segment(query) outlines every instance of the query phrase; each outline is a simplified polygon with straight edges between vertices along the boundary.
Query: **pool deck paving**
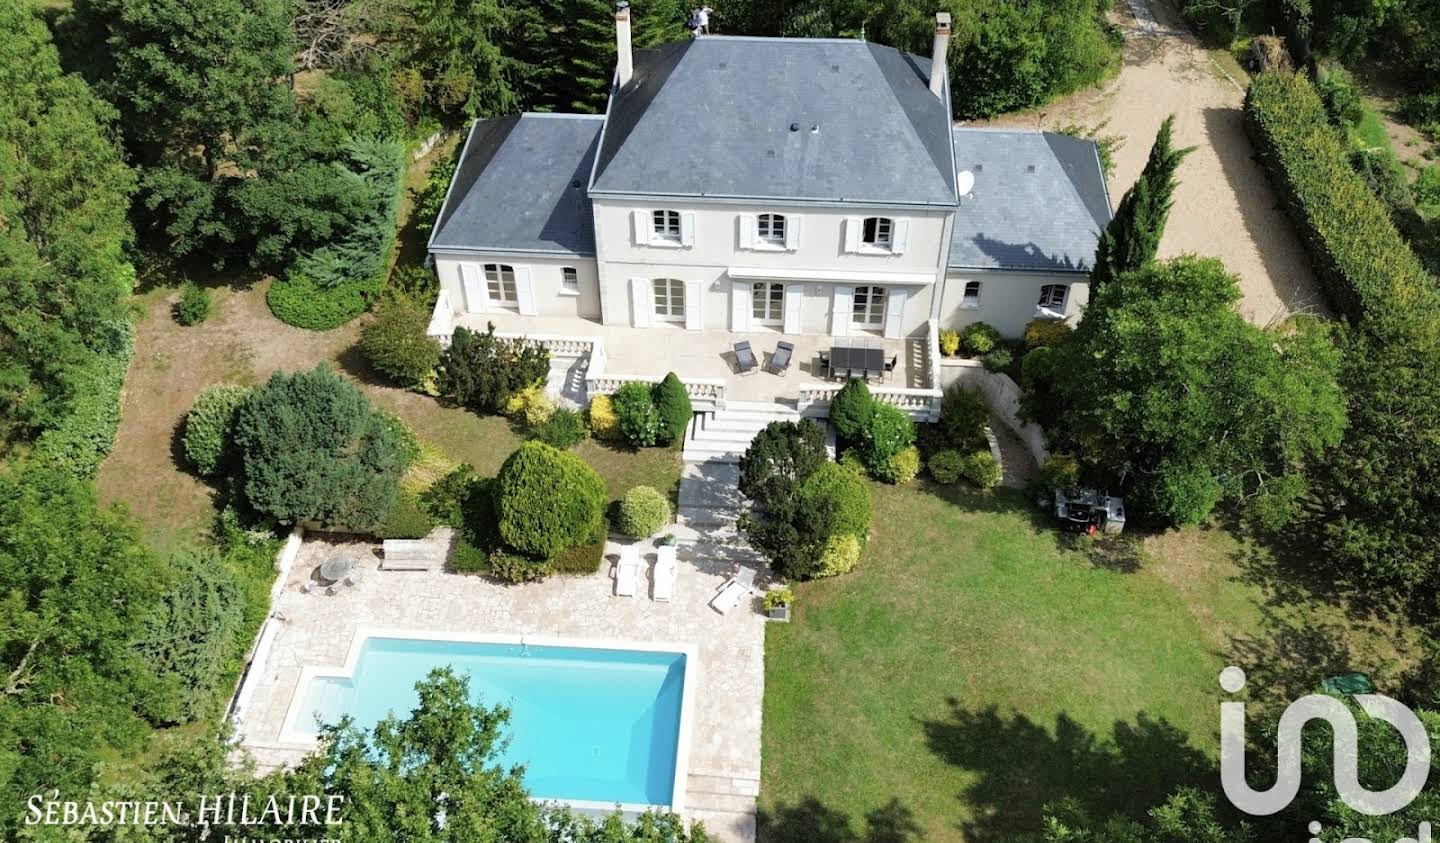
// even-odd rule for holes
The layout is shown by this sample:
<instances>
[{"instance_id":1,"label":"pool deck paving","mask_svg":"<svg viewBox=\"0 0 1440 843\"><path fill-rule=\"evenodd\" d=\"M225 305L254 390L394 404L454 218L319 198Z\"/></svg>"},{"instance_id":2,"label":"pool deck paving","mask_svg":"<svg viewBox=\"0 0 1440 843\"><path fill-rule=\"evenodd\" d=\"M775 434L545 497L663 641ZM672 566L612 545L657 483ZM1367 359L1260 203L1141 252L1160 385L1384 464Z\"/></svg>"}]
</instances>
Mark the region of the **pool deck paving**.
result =
<instances>
[{"instance_id":1,"label":"pool deck paving","mask_svg":"<svg viewBox=\"0 0 1440 843\"><path fill-rule=\"evenodd\" d=\"M696 540L681 526L678 575L672 602L650 599L655 542L641 541L644 570L636 597L615 596L613 571L623 539L611 539L600 572L586 576L558 576L539 583L508 586L481 576L458 574L449 569L430 571L381 571L379 542L319 532L308 534L272 607L272 633L253 674L245 679L247 703L238 720L238 739L261 771L295 763L311 749L281 742L282 729L304 667L342 666L358 628L502 636L530 635L604 642L641 642L692 647L698 655L694 670L685 805L676 806L684 817L703 821L713 838L726 843L753 843L760 770L764 624L757 595L724 616L707 605L720 586L735 572L742 556L730 543ZM359 560L360 582L331 595L322 590L300 591L322 560L343 551Z\"/></svg>"}]
</instances>

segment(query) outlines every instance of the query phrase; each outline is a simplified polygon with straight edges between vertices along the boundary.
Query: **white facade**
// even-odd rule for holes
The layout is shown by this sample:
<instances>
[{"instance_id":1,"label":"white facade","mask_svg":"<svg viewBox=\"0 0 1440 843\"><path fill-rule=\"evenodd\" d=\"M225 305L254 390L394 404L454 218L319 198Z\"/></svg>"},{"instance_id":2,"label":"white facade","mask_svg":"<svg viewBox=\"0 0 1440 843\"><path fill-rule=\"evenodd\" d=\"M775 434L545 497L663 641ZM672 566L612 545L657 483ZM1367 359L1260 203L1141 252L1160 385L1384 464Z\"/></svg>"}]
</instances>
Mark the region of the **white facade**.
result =
<instances>
[{"instance_id":1,"label":"white facade","mask_svg":"<svg viewBox=\"0 0 1440 843\"><path fill-rule=\"evenodd\" d=\"M986 270L952 270L948 272L938 296L940 304L936 315L941 326L958 329L975 322L987 322L1008 338L1022 336L1026 323L1037 318L1066 318L1075 323L1088 301L1088 276L1081 273L1056 273Z\"/></svg>"},{"instance_id":2,"label":"white facade","mask_svg":"<svg viewBox=\"0 0 1440 843\"><path fill-rule=\"evenodd\" d=\"M522 315L595 319L600 318L599 288L596 281L596 261L592 258L516 253L478 253L436 252L435 266L441 289L447 291L456 314L515 313Z\"/></svg>"}]
</instances>

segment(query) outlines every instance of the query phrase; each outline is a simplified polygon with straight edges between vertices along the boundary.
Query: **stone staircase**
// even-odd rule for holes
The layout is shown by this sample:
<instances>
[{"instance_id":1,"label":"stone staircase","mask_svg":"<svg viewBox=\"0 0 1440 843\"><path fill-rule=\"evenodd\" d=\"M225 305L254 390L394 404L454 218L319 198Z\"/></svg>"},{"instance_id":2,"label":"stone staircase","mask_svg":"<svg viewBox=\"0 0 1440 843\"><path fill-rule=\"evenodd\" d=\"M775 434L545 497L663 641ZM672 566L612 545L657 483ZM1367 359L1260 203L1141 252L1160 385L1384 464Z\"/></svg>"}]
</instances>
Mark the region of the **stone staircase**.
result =
<instances>
[{"instance_id":1,"label":"stone staircase","mask_svg":"<svg viewBox=\"0 0 1440 843\"><path fill-rule=\"evenodd\" d=\"M588 403L586 383L586 373L589 366L589 355L557 354L552 353L546 383L546 391L552 398L563 399L575 406L584 408Z\"/></svg>"},{"instance_id":2,"label":"stone staircase","mask_svg":"<svg viewBox=\"0 0 1440 843\"><path fill-rule=\"evenodd\" d=\"M799 421L802 417L795 409L773 402L751 402L729 401L723 409L695 415L688 430L682 457L688 463L738 463L740 457L757 434L773 421Z\"/></svg>"}]
</instances>

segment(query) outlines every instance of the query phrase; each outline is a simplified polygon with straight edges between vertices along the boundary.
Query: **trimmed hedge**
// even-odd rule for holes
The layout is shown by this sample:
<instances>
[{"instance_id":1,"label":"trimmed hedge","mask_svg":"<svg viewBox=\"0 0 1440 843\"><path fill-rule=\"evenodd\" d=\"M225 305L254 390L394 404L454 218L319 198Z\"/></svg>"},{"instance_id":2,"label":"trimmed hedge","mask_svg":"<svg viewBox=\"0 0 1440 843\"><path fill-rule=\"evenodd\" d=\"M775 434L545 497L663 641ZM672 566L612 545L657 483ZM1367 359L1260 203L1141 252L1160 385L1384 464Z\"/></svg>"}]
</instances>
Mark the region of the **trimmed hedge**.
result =
<instances>
[{"instance_id":1,"label":"trimmed hedge","mask_svg":"<svg viewBox=\"0 0 1440 843\"><path fill-rule=\"evenodd\" d=\"M951 449L945 449L936 452L930 456L927 467L932 478L938 483L944 485L952 485L960 478L963 465L963 457L959 451Z\"/></svg>"},{"instance_id":2,"label":"trimmed hedge","mask_svg":"<svg viewBox=\"0 0 1440 843\"><path fill-rule=\"evenodd\" d=\"M1258 75L1245 96L1245 122L1258 155L1308 251L1314 271L1331 305L1373 337L1391 339L1414 336L1417 330L1433 337L1438 323L1432 316L1440 305L1440 291L1390 219L1387 210L1348 163L1346 143L1330 123L1322 101L1310 82L1302 75L1274 72Z\"/></svg>"},{"instance_id":3,"label":"trimmed hedge","mask_svg":"<svg viewBox=\"0 0 1440 843\"><path fill-rule=\"evenodd\" d=\"M664 444L670 444L682 440L693 415L693 408L684 385L675 373L669 372L654 388L654 402L662 423L662 439Z\"/></svg>"},{"instance_id":4,"label":"trimmed hedge","mask_svg":"<svg viewBox=\"0 0 1440 843\"><path fill-rule=\"evenodd\" d=\"M373 296L378 292L379 282L373 279L359 279L328 289L321 288L306 276L294 273L273 282L266 295L267 304L276 318L292 326L319 331L331 330L348 322L366 311Z\"/></svg>"},{"instance_id":5,"label":"trimmed hedge","mask_svg":"<svg viewBox=\"0 0 1440 843\"><path fill-rule=\"evenodd\" d=\"M831 515L830 528L833 534L851 534L863 545L867 540L872 519L872 505L868 487L858 474L849 468L833 462L825 462L804 481L801 487L801 496L808 500L825 502Z\"/></svg>"},{"instance_id":6,"label":"trimmed hedge","mask_svg":"<svg viewBox=\"0 0 1440 843\"><path fill-rule=\"evenodd\" d=\"M875 411L875 403L865 382L859 379L850 379L837 393L831 403L829 410L829 418L841 440L847 443L857 443L863 439L865 429Z\"/></svg>"},{"instance_id":7,"label":"trimmed hedge","mask_svg":"<svg viewBox=\"0 0 1440 843\"><path fill-rule=\"evenodd\" d=\"M642 485L629 489L619 503L615 528L624 535L634 538L645 538L653 535L670 522L672 513L669 501L662 493L652 487Z\"/></svg>"}]
</instances>

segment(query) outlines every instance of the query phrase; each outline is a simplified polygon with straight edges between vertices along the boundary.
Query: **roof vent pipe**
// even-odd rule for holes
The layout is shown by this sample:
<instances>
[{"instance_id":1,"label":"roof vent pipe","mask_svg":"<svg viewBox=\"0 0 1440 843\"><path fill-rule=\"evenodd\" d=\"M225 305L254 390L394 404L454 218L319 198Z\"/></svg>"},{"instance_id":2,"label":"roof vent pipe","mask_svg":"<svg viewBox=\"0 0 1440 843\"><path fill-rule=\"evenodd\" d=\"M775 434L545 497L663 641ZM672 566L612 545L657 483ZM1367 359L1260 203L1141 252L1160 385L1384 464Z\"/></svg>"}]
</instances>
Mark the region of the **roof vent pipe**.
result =
<instances>
[{"instance_id":1,"label":"roof vent pipe","mask_svg":"<svg viewBox=\"0 0 1440 843\"><path fill-rule=\"evenodd\" d=\"M629 3L624 0L620 0L616 5L615 19L616 27L617 57L617 65L616 74L618 87L622 87L630 81L633 76L633 64L631 42L631 23Z\"/></svg>"},{"instance_id":2,"label":"roof vent pipe","mask_svg":"<svg viewBox=\"0 0 1440 843\"><path fill-rule=\"evenodd\" d=\"M932 53L932 60L929 83L929 87L932 93L938 97L942 96L943 89L947 68L947 58L948 46L951 34L952 17L948 12L938 12L936 16L936 25Z\"/></svg>"}]
</instances>

